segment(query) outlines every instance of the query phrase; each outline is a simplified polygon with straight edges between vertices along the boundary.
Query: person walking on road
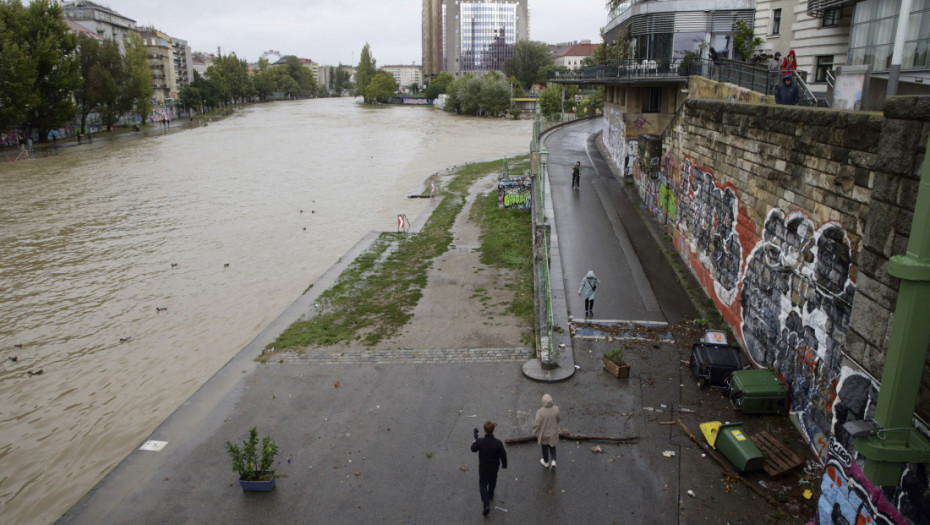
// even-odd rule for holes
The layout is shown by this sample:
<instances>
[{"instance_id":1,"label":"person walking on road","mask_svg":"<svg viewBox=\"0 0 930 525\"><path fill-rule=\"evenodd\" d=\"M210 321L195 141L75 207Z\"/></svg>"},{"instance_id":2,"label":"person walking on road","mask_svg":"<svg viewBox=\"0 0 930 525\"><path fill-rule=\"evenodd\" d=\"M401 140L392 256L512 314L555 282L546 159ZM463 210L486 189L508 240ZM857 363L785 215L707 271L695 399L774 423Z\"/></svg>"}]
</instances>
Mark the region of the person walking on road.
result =
<instances>
[{"instance_id":1,"label":"person walking on road","mask_svg":"<svg viewBox=\"0 0 930 525\"><path fill-rule=\"evenodd\" d=\"M537 438L537 442L541 446L542 454L541 464L547 468L554 469L556 466L556 449L559 439L559 430L560 414L558 406L554 406L552 398L549 394L542 395L542 406L536 413L532 431Z\"/></svg>"},{"instance_id":2,"label":"person walking on road","mask_svg":"<svg viewBox=\"0 0 930 525\"><path fill-rule=\"evenodd\" d=\"M577 161L575 166L573 167L572 174L572 188L580 188L580 172L581 168L580 161Z\"/></svg>"},{"instance_id":3,"label":"person walking on road","mask_svg":"<svg viewBox=\"0 0 930 525\"><path fill-rule=\"evenodd\" d=\"M593 308L596 288L600 283L593 270L588 272L586 276L582 280L578 291L579 295L583 297L585 302L585 313L586 317L593 315Z\"/></svg>"},{"instance_id":4,"label":"person walking on road","mask_svg":"<svg viewBox=\"0 0 930 525\"><path fill-rule=\"evenodd\" d=\"M479 462L479 490L483 506L483 514L488 516L490 509L490 500L494 499L494 494L499 468L507 469L507 457L505 448L502 442L493 436L496 424L487 420L484 424L485 437L478 438L478 428L474 429L474 440L471 446L471 452L478 452Z\"/></svg>"}]
</instances>

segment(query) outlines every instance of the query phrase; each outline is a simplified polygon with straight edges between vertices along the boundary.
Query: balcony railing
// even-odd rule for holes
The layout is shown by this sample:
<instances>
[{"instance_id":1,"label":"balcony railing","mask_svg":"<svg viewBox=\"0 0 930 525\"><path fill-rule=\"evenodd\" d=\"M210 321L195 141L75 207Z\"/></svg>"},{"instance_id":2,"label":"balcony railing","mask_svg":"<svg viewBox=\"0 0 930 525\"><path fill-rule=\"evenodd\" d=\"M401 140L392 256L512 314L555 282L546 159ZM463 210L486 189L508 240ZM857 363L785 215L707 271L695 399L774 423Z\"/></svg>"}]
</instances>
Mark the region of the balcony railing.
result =
<instances>
[{"instance_id":1,"label":"balcony railing","mask_svg":"<svg viewBox=\"0 0 930 525\"><path fill-rule=\"evenodd\" d=\"M768 94L774 93L782 78L782 72L778 70L770 70L739 61L721 60L716 64L708 59L694 59L690 60L649 60L635 61L631 60L606 62L587 67L582 70L566 71L554 71L548 79L553 82L582 83L602 83L609 84L668 79L685 82L687 76L696 75L731 84L757 92ZM799 105L816 106L818 101L797 71L792 71L800 92Z\"/></svg>"}]
</instances>

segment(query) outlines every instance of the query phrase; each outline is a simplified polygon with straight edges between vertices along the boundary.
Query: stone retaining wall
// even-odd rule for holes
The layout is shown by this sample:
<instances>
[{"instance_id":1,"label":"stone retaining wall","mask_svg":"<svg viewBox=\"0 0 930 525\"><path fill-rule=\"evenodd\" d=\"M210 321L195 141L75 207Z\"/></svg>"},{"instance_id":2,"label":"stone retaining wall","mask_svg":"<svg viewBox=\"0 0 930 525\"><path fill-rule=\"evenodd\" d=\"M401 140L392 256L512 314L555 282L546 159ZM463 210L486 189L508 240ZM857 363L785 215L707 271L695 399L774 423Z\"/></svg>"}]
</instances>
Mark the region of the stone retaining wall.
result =
<instances>
[{"instance_id":1,"label":"stone retaining wall","mask_svg":"<svg viewBox=\"0 0 930 525\"><path fill-rule=\"evenodd\" d=\"M775 368L792 387L792 418L824 463L846 451L855 462L854 442L841 426L847 421L870 418L874 412L899 283L886 272L890 256L905 254L930 124L930 97L899 97L886 102L884 114L689 99L663 137L663 156L657 167L634 166L634 179L648 208L664 221L681 257L685 260L757 366ZM910 521L918 522L921 511L913 499L928 494L924 467L912 466L895 493L895 505ZM930 375L925 373L916 415L926 422L930 417ZM921 420L915 423L929 436ZM850 503L846 495L835 500Z\"/></svg>"}]
</instances>

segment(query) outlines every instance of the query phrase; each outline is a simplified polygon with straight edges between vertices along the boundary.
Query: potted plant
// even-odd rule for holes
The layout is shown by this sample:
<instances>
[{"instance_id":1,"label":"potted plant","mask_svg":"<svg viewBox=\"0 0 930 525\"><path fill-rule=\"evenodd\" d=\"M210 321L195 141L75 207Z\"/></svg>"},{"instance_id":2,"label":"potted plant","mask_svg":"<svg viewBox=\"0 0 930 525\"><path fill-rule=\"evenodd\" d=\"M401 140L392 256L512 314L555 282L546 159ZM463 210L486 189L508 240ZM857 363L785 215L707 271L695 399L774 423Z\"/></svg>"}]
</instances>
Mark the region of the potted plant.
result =
<instances>
[{"instance_id":1,"label":"potted plant","mask_svg":"<svg viewBox=\"0 0 930 525\"><path fill-rule=\"evenodd\" d=\"M604 368L613 375L618 378L628 378L630 371L630 366L624 359L624 349L621 345L620 347L615 347L605 352L603 358Z\"/></svg>"},{"instance_id":2,"label":"potted plant","mask_svg":"<svg viewBox=\"0 0 930 525\"><path fill-rule=\"evenodd\" d=\"M249 429L249 439L242 442L242 447L227 441L226 446L232 461L232 469L240 475L239 481L243 491L254 491L265 492L273 490L275 483L274 472L271 467L278 452L278 446L269 436L265 436L261 442L260 457L258 447L259 443L256 426Z\"/></svg>"}]
</instances>

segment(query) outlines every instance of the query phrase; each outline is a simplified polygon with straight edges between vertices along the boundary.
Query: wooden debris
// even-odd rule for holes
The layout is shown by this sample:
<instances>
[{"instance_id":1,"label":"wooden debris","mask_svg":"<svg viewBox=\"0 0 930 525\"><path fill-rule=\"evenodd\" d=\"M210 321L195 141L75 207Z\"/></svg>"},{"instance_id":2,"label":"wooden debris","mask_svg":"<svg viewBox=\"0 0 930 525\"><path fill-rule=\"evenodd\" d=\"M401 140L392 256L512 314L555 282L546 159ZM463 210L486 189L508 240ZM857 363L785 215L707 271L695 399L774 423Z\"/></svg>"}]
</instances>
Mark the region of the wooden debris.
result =
<instances>
[{"instance_id":1,"label":"wooden debris","mask_svg":"<svg viewBox=\"0 0 930 525\"><path fill-rule=\"evenodd\" d=\"M800 467L805 462L792 452L767 431L763 431L750 437L750 440L756 445L765 456L764 471L773 478Z\"/></svg>"},{"instance_id":2,"label":"wooden debris","mask_svg":"<svg viewBox=\"0 0 930 525\"><path fill-rule=\"evenodd\" d=\"M595 441L618 442L622 442L638 440L640 436L624 437L596 436L572 434L567 432L563 432L559 434L560 439L575 441ZM538 441L536 436L523 436L525 437L512 438L504 440L506 444L520 444Z\"/></svg>"}]
</instances>

